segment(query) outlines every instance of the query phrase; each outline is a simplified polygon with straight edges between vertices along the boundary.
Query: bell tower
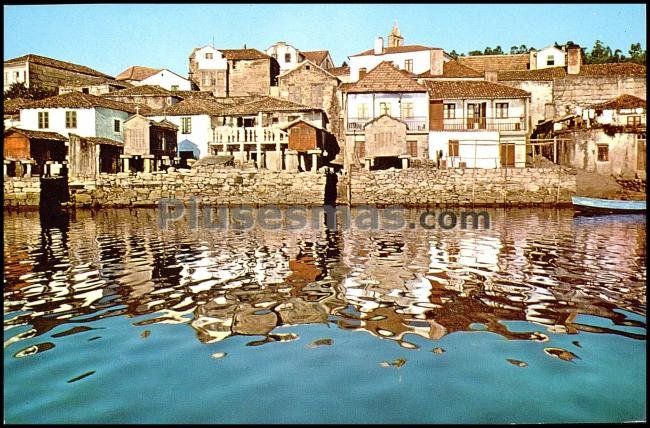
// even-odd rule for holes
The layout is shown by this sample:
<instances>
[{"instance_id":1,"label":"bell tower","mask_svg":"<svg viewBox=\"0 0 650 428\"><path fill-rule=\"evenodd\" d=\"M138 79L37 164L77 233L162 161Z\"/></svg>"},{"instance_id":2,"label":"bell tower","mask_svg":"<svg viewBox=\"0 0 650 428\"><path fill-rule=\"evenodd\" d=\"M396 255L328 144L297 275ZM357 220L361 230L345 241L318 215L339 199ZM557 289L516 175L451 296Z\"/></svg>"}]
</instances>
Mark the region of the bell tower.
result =
<instances>
[{"instance_id":1,"label":"bell tower","mask_svg":"<svg viewBox=\"0 0 650 428\"><path fill-rule=\"evenodd\" d=\"M404 39L401 35L396 20L390 34L388 36L388 47L394 47L403 46L404 40Z\"/></svg>"}]
</instances>

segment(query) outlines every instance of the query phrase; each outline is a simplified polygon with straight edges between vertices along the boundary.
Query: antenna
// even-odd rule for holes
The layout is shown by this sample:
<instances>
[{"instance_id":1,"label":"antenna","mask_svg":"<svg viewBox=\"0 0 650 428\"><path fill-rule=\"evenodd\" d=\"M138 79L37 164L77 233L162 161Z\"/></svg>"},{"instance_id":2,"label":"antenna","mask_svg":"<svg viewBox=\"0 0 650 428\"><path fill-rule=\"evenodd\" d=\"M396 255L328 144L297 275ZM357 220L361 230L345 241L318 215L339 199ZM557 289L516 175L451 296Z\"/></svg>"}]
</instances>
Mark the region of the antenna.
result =
<instances>
[{"instance_id":1,"label":"antenna","mask_svg":"<svg viewBox=\"0 0 650 428\"><path fill-rule=\"evenodd\" d=\"M214 40L214 34L212 37L212 47L214 48L215 43Z\"/></svg>"}]
</instances>

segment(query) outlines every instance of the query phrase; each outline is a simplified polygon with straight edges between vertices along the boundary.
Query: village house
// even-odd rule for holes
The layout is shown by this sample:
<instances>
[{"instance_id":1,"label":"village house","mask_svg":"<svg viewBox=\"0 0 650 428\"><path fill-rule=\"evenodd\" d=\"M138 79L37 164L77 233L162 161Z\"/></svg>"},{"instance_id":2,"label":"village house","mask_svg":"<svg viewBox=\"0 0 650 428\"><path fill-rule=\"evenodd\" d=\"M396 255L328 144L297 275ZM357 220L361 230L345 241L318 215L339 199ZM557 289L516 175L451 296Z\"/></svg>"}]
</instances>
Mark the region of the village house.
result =
<instances>
[{"instance_id":1,"label":"village house","mask_svg":"<svg viewBox=\"0 0 650 428\"><path fill-rule=\"evenodd\" d=\"M3 107L4 129L7 129L11 127L20 127L20 109L31 101L27 99L21 98L15 98L13 99L3 99Z\"/></svg>"},{"instance_id":2,"label":"village house","mask_svg":"<svg viewBox=\"0 0 650 428\"><path fill-rule=\"evenodd\" d=\"M49 89L57 89L73 80L80 78L97 78L113 79L110 76L85 66L33 54L29 54L4 61L4 91L8 90L13 83L24 83L25 87L29 88L33 86Z\"/></svg>"},{"instance_id":3,"label":"village house","mask_svg":"<svg viewBox=\"0 0 650 428\"><path fill-rule=\"evenodd\" d=\"M350 82L355 82L362 78L369 70L374 69L380 62L391 62L398 68L417 75L430 70L433 75L441 75L443 71L443 63L452 59L449 55L439 48L435 48L418 45L405 45L396 23L388 37L388 45L384 47L384 41L382 37L376 37L374 48L348 57L350 70Z\"/></svg>"},{"instance_id":4,"label":"village house","mask_svg":"<svg viewBox=\"0 0 650 428\"><path fill-rule=\"evenodd\" d=\"M59 94L62 94L75 91L93 95L102 95L132 87L130 83L113 79L98 77L89 77L85 78L78 78L72 79L63 85L59 86Z\"/></svg>"},{"instance_id":5,"label":"village house","mask_svg":"<svg viewBox=\"0 0 650 428\"><path fill-rule=\"evenodd\" d=\"M76 91L28 103L20 109L20 123L22 129L29 130L54 132L69 138L68 158L70 175L93 176L101 172L117 172L118 161L124 144L124 134L123 125L130 115L136 112L136 107L130 104L119 102ZM61 165L56 165L57 170Z\"/></svg>"},{"instance_id":6,"label":"village house","mask_svg":"<svg viewBox=\"0 0 650 428\"><path fill-rule=\"evenodd\" d=\"M276 86L279 72L279 64L274 58L256 49L217 49L209 45L199 48L195 48L189 56L189 79L202 91L211 91L215 97L226 97L256 95L270 95L271 86Z\"/></svg>"},{"instance_id":7,"label":"village house","mask_svg":"<svg viewBox=\"0 0 650 428\"><path fill-rule=\"evenodd\" d=\"M530 94L522 90L491 82L478 80L458 81L450 80L424 80L429 96L429 157L440 165L448 167L462 167L473 168L524 167L526 160L526 142L529 128L528 119L528 106Z\"/></svg>"},{"instance_id":8,"label":"village house","mask_svg":"<svg viewBox=\"0 0 650 428\"><path fill-rule=\"evenodd\" d=\"M403 166L408 164L408 158L428 158L428 143L429 123L428 119L429 99L426 87L415 80L407 71L396 68L392 62L384 61L364 75L359 81L342 85L341 89L344 94L346 115L345 120L345 157L354 164L365 164L366 168L374 167Z\"/></svg>"},{"instance_id":9,"label":"village house","mask_svg":"<svg viewBox=\"0 0 650 428\"><path fill-rule=\"evenodd\" d=\"M301 51L291 45L281 41L279 41L266 49L265 53L274 58L278 62L280 74L295 67L300 63L306 60L308 60L322 68L327 69L335 67L328 50L312 51Z\"/></svg>"},{"instance_id":10,"label":"village house","mask_svg":"<svg viewBox=\"0 0 650 428\"><path fill-rule=\"evenodd\" d=\"M155 121L136 113L128 119L124 125L125 134L124 151L121 157L123 163L122 168L123 172L139 171L148 172L158 171L179 161L177 150L177 136L178 126L167 120Z\"/></svg>"},{"instance_id":11,"label":"village house","mask_svg":"<svg viewBox=\"0 0 650 428\"><path fill-rule=\"evenodd\" d=\"M117 75L115 79L119 81L124 81L136 86L145 85L159 86L170 91L175 91L179 90L188 91L193 90L191 81L167 69L160 69L141 66L131 66Z\"/></svg>"},{"instance_id":12,"label":"village house","mask_svg":"<svg viewBox=\"0 0 650 428\"><path fill-rule=\"evenodd\" d=\"M220 124L219 119L223 105L215 101L198 97L191 97L163 109L150 112L144 115L155 121L165 120L172 123L178 127L177 134L177 146L180 162L184 163L189 159L199 159L210 154L209 148L214 136L214 128Z\"/></svg>"},{"instance_id":13,"label":"village house","mask_svg":"<svg viewBox=\"0 0 650 428\"><path fill-rule=\"evenodd\" d=\"M116 101L123 102L146 107L141 111L145 112L147 107L154 110L164 109L179 102L183 99L180 95L180 91L170 91L159 86L147 85L141 85L122 90L108 93L101 96Z\"/></svg>"},{"instance_id":14,"label":"village house","mask_svg":"<svg viewBox=\"0 0 650 428\"><path fill-rule=\"evenodd\" d=\"M63 165L66 160L67 150L65 143L68 139L57 132L28 130L12 127L4 131L4 146L3 150L4 166L4 176L47 175L49 162Z\"/></svg>"},{"instance_id":15,"label":"village house","mask_svg":"<svg viewBox=\"0 0 650 428\"><path fill-rule=\"evenodd\" d=\"M326 129L343 139L345 137L341 133L340 115L341 111L341 100L337 91L340 82L338 78L309 60L305 60L293 68L282 73L278 77L279 97L300 104L322 110L326 113Z\"/></svg>"}]
</instances>

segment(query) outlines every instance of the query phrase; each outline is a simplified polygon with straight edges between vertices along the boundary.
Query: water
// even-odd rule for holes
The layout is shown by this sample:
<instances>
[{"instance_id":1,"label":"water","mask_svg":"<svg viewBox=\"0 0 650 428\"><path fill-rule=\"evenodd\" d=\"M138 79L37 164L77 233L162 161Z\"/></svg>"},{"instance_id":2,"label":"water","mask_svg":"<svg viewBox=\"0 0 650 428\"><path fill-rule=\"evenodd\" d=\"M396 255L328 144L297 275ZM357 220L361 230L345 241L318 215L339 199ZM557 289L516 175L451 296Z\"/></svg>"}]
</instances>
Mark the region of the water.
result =
<instances>
[{"instance_id":1,"label":"water","mask_svg":"<svg viewBox=\"0 0 650 428\"><path fill-rule=\"evenodd\" d=\"M4 418L9 423L141 422L249 423L457 423L616 422L646 419L646 237L644 216L611 216L573 219L571 210L490 210L490 229L371 231L307 227L298 231L188 229L185 221L174 222L169 230L159 229L156 210L144 209L78 211L67 221L50 223L35 213L4 213ZM557 347L564 360L543 350ZM418 211L408 211L409 218L418 219Z\"/></svg>"}]
</instances>

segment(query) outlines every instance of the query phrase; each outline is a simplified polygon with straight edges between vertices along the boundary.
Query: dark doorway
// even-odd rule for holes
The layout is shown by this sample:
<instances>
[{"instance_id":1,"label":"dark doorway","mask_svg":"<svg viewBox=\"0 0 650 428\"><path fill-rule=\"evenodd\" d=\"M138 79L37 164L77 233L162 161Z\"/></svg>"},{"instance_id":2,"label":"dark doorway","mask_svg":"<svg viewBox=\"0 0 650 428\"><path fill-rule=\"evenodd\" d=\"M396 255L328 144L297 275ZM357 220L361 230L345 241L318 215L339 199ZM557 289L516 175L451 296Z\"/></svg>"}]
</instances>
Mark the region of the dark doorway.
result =
<instances>
[{"instance_id":1,"label":"dark doorway","mask_svg":"<svg viewBox=\"0 0 650 428\"><path fill-rule=\"evenodd\" d=\"M380 170L392 168L401 169L401 160L397 157L375 157L374 160L374 164L371 168L371 170Z\"/></svg>"}]
</instances>

